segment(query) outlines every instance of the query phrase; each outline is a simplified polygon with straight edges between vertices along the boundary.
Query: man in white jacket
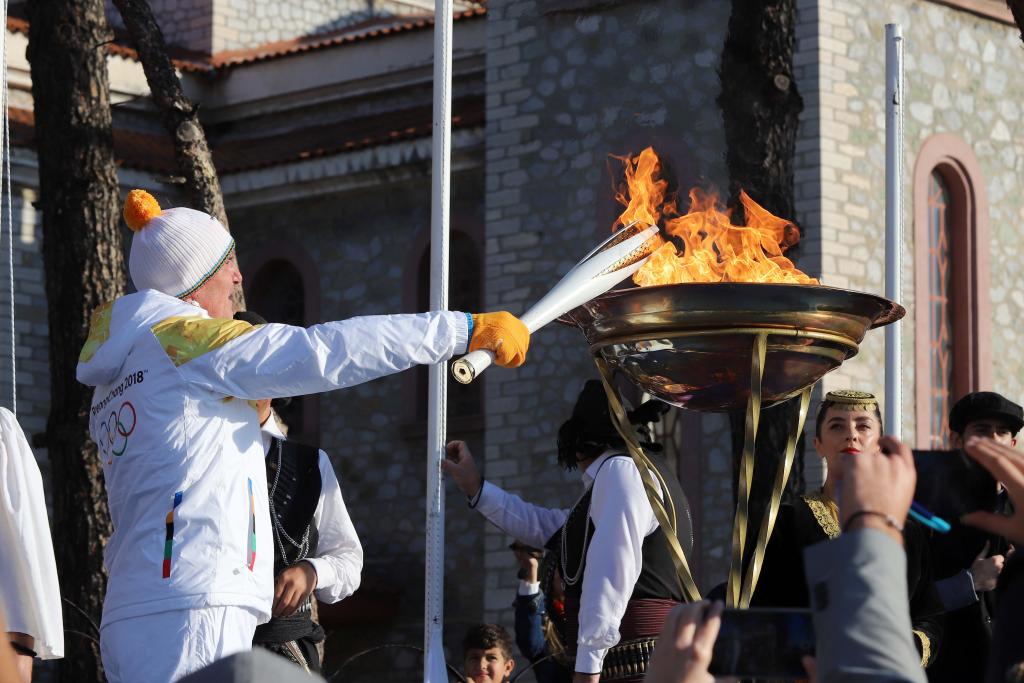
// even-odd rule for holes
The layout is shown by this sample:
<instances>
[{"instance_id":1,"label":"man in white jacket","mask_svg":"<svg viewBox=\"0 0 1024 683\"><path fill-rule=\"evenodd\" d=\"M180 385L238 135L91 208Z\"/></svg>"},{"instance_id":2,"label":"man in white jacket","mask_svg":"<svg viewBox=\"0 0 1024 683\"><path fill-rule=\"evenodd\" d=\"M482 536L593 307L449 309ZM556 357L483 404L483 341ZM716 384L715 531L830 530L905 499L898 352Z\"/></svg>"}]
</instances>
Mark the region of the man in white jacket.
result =
<instances>
[{"instance_id":1,"label":"man in white jacket","mask_svg":"<svg viewBox=\"0 0 1024 683\"><path fill-rule=\"evenodd\" d=\"M109 575L101 629L101 652L110 682L171 682L224 656L250 648L256 625L269 619L273 597L273 556L262 443L255 400L307 394L354 385L419 364L432 364L480 347L495 351L498 364L513 367L523 362L530 337L524 325L508 313L474 315L446 311L409 315L364 317L301 328L277 324L257 326L232 319L231 293L242 280L234 260L234 241L215 218L186 208L163 210L149 194L135 189L125 203L125 220L134 232L128 268L137 291L97 309L77 368L78 381L96 387L90 411L90 431L102 461L113 528L104 559Z\"/></svg>"}]
</instances>

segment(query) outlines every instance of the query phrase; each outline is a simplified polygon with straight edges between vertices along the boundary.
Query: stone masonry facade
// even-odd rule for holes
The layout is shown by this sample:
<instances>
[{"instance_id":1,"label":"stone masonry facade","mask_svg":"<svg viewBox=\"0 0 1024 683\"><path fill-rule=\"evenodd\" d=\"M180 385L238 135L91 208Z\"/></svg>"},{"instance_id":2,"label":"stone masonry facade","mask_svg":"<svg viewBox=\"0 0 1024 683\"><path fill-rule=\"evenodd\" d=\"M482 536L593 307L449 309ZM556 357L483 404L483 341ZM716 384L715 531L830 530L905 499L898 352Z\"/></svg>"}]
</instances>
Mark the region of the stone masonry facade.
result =
<instances>
[{"instance_id":1,"label":"stone masonry facade","mask_svg":"<svg viewBox=\"0 0 1024 683\"><path fill-rule=\"evenodd\" d=\"M818 261L823 284L884 294L885 131L884 126L885 23L899 23L903 27L905 78L903 303L909 309L903 328L904 437L914 434L915 343L915 305L913 249L913 172L921 146L932 134L953 133L972 149L980 164L989 205L991 332L991 388L1019 401L1024 397L1024 367L1019 363L1018 342L1013 323L1024 313L1024 276L1019 269L1024 203L1016 189L1024 161L1024 132L1019 103L1024 97L1024 88L1014 76L1021 47L1019 32L1011 26L958 9L920 0L889 3L800 0L797 61L803 71L798 81L806 103L797 160L798 220L808 234L812 261ZM858 356L824 379L823 389L851 387L884 394L884 333L869 332Z\"/></svg>"},{"instance_id":2,"label":"stone masonry facade","mask_svg":"<svg viewBox=\"0 0 1024 683\"><path fill-rule=\"evenodd\" d=\"M16 335L15 356L17 387L17 417L30 442L34 435L45 432L50 398L48 323L42 260L42 229L33 202L37 199L34 188L20 185L15 181L13 192L14 268L14 311ZM12 405L11 382L9 289L7 271L9 265L5 217L2 260L3 284L0 288L0 350L0 405L10 409ZM35 448L45 483L49 481L49 468L45 448ZM12 151L14 168L19 171L19 162L32 161L24 151L16 149Z\"/></svg>"}]
</instances>

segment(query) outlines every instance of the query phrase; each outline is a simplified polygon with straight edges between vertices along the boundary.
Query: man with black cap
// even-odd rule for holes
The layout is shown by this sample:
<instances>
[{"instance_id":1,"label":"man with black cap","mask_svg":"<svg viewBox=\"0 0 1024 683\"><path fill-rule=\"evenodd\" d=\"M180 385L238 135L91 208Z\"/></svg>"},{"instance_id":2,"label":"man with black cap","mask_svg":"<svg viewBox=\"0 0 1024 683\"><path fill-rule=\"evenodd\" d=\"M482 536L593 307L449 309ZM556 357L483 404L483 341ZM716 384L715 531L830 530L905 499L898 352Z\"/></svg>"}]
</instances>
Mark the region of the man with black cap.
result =
<instances>
[{"instance_id":1,"label":"man with black cap","mask_svg":"<svg viewBox=\"0 0 1024 683\"><path fill-rule=\"evenodd\" d=\"M448 459L443 465L472 506L494 524L525 544L548 548L550 572L542 572L542 583L550 584L556 572L565 589L565 618L560 638L570 652L575 651L574 671L576 683L604 680L641 681L656 637L670 609L684 598L667 539L661 531L645 493L640 474L612 421L605 392L600 381L587 381L570 418L558 431L558 463L567 469L582 470L584 493L569 510L535 506L483 480L465 443L457 440L448 445ZM684 495L678 482L659 457L650 460L660 472L668 490L660 493L671 498L679 512L677 536L686 553L692 546L692 533ZM629 414L630 423L640 426L641 437L649 441L644 425L660 418L666 405L651 400ZM660 451L658 444L644 443L645 451Z\"/></svg>"},{"instance_id":2,"label":"man with black cap","mask_svg":"<svg viewBox=\"0 0 1024 683\"><path fill-rule=\"evenodd\" d=\"M954 527L949 534L935 536L932 545L932 557L936 576L942 578L935 583L947 611L944 642L935 663L928 672L931 683L977 680L984 674L992 631L992 616L995 612L995 587L1010 547L1005 539L950 520ZM954 405L949 415L950 445L961 450L969 438L983 438L1007 446L1015 446L1017 433L1024 427L1024 408L997 393L985 391L967 394ZM1011 508L1005 492L1000 492L994 512L1005 514Z\"/></svg>"}]
</instances>

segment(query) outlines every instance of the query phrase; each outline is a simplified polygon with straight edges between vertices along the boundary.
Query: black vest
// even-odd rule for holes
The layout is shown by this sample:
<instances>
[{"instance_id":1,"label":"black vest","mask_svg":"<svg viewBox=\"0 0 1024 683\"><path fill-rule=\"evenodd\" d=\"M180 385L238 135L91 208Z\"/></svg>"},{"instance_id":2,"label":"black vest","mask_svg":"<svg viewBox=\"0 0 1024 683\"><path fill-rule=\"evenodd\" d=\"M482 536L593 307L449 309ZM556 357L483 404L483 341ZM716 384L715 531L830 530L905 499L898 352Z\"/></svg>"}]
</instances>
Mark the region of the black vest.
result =
<instances>
[{"instance_id":1,"label":"black vest","mask_svg":"<svg viewBox=\"0 0 1024 683\"><path fill-rule=\"evenodd\" d=\"M683 602L684 596L672 556L671 548L662 529L657 530L644 538L642 546L642 569L630 599L667 599ZM565 552L566 566L561 568L564 575L581 577L574 585L565 584L566 597L581 597L587 551L594 532L593 522L588 518L592 493L591 487L572 509L562 531L557 532L546 545L558 558L561 551L561 541L564 536L566 544ZM675 475L668 470L661 457L647 455L666 482L668 496L675 503L677 523L677 537L685 553L691 554L693 541L691 518L684 493ZM610 455L602 464L601 468L614 458L630 458L625 454Z\"/></svg>"},{"instance_id":2,"label":"black vest","mask_svg":"<svg viewBox=\"0 0 1024 683\"><path fill-rule=\"evenodd\" d=\"M271 522L274 545L274 577L304 557L315 557L318 543L318 532L313 520L322 489L322 480L319 468L319 448L273 438L265 460L268 489L273 505ZM254 644L280 643L305 638L317 643L325 639L321 627L312 621L308 600L290 617L274 617L268 622L258 626L254 635ZM301 545L304 537L309 539L305 553L281 536L280 529Z\"/></svg>"},{"instance_id":3,"label":"black vest","mask_svg":"<svg viewBox=\"0 0 1024 683\"><path fill-rule=\"evenodd\" d=\"M322 489L322 482L319 466L319 449L306 445L274 438L265 460L268 486L268 493L272 492L273 508L277 519L271 519L274 538L274 575L276 576L299 559L300 551L280 535L278 527L294 540L301 543L308 530L309 548L305 557L315 557L318 543L318 532L313 521L314 515ZM283 545L285 556L280 555Z\"/></svg>"}]
</instances>

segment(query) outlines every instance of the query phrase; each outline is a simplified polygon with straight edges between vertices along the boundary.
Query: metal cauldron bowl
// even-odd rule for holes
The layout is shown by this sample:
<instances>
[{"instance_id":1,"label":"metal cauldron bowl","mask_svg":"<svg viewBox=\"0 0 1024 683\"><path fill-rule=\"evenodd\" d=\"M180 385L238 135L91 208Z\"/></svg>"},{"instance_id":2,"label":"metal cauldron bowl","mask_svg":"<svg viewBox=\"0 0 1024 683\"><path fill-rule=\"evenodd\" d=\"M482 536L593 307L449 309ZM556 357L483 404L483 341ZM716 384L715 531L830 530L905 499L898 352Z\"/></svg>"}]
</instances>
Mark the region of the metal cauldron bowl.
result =
<instances>
[{"instance_id":1,"label":"metal cauldron bowl","mask_svg":"<svg viewBox=\"0 0 1024 683\"><path fill-rule=\"evenodd\" d=\"M761 385L762 403L766 407L794 396L856 353L867 330L899 320L906 314L903 307L882 297L844 289L808 285L743 283L691 283L613 290L571 311L565 318L581 328L593 351L645 391L675 406L703 411L722 411L745 406L751 394L751 359L757 335L766 335L766 351Z\"/></svg>"}]
</instances>

